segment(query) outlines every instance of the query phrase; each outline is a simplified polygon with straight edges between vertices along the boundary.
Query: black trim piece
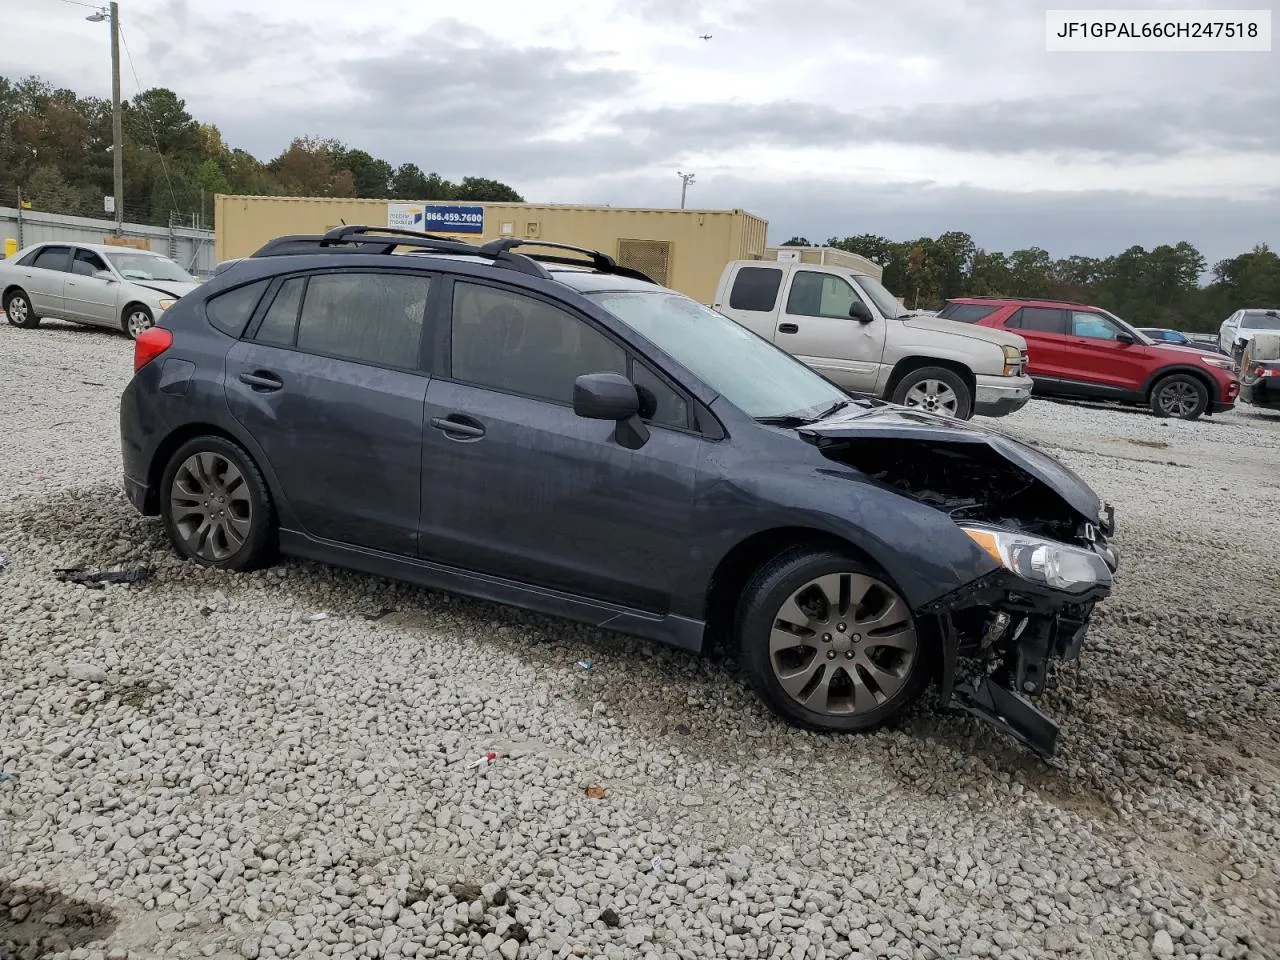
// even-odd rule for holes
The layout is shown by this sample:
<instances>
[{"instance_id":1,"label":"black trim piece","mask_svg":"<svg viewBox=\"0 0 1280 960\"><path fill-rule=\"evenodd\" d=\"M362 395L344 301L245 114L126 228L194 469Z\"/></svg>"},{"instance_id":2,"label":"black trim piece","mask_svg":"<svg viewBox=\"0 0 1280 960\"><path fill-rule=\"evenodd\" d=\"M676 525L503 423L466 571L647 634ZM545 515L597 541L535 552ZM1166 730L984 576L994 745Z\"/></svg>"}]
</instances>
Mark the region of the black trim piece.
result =
<instances>
[{"instance_id":1,"label":"black trim piece","mask_svg":"<svg viewBox=\"0 0 1280 960\"><path fill-rule=\"evenodd\" d=\"M464 570L421 558L411 558L319 539L291 529L280 529L279 540L281 553L354 569L374 575L407 581L433 589L448 591L572 620L646 639L664 643L695 653L702 652L706 622L669 613L664 615L609 603L557 590Z\"/></svg>"}]
</instances>

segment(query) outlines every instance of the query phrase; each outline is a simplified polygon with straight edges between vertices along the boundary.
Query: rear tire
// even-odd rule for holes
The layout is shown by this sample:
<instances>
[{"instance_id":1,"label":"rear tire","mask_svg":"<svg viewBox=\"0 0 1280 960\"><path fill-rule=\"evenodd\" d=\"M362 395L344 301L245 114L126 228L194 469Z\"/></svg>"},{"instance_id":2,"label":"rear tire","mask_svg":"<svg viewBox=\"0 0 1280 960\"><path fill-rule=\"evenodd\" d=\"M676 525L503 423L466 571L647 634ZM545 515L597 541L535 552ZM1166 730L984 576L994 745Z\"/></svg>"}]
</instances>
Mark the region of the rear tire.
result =
<instances>
[{"instance_id":1,"label":"rear tire","mask_svg":"<svg viewBox=\"0 0 1280 960\"><path fill-rule=\"evenodd\" d=\"M881 726L902 714L921 697L932 674L933 645L913 617L905 600L882 574L843 554L797 547L767 563L748 581L739 603L736 631L743 669L753 689L774 713L798 726L825 732L865 732Z\"/></svg>"},{"instance_id":2,"label":"rear tire","mask_svg":"<svg viewBox=\"0 0 1280 960\"><path fill-rule=\"evenodd\" d=\"M25 291L19 289L13 291L6 297L3 305L6 318L10 325L25 329L32 329L38 326L41 319L36 315L29 298Z\"/></svg>"},{"instance_id":3,"label":"rear tire","mask_svg":"<svg viewBox=\"0 0 1280 960\"><path fill-rule=\"evenodd\" d=\"M269 490L256 464L240 446L219 436L201 436L185 442L174 452L165 468L160 489L160 513L174 550L187 559L208 567L241 571L251 570L270 562L276 548L276 517Z\"/></svg>"},{"instance_id":4,"label":"rear tire","mask_svg":"<svg viewBox=\"0 0 1280 960\"><path fill-rule=\"evenodd\" d=\"M1158 381L1152 389L1149 402L1152 412L1159 417L1192 420L1198 419L1207 409L1209 400L1208 391L1200 380L1188 374L1172 374Z\"/></svg>"},{"instance_id":5,"label":"rear tire","mask_svg":"<svg viewBox=\"0 0 1280 960\"><path fill-rule=\"evenodd\" d=\"M904 375L893 391L892 399L894 403L929 412L962 420L969 420L973 414L973 394L964 380L952 370L939 367L924 367L910 371Z\"/></svg>"}]
</instances>

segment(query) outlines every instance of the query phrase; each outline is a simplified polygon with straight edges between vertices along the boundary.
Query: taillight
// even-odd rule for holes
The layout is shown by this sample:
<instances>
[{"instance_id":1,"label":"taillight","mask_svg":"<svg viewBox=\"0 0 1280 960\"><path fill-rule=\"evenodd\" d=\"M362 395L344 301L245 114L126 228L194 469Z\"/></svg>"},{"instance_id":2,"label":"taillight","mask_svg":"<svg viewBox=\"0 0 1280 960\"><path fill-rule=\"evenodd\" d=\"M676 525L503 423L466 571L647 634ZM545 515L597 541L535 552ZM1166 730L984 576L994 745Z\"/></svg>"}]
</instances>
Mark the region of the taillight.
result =
<instances>
[{"instance_id":1,"label":"taillight","mask_svg":"<svg viewBox=\"0 0 1280 960\"><path fill-rule=\"evenodd\" d=\"M152 327L139 334L135 341L134 358L134 369L135 373L164 352L172 345L173 339L172 333L168 330L160 327Z\"/></svg>"}]
</instances>

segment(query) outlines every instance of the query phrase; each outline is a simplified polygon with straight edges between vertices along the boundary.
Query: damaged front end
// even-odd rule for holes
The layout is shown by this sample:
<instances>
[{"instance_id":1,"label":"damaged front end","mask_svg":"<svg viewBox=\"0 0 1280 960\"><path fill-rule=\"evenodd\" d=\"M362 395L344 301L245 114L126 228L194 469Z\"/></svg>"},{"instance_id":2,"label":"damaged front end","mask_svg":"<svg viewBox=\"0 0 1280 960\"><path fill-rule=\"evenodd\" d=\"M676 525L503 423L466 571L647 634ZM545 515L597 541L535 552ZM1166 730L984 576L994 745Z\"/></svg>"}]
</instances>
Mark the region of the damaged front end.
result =
<instances>
[{"instance_id":1,"label":"damaged front end","mask_svg":"<svg viewBox=\"0 0 1280 960\"><path fill-rule=\"evenodd\" d=\"M845 419L814 424L800 432L829 459L850 466L875 483L945 513L994 563L994 571L915 610L917 618L933 618L942 640L941 701L949 708L969 712L1019 740L1047 761L1054 756L1059 726L1030 702L1055 684L1054 665L1079 658L1095 604L1109 595L1120 558L1107 541L1114 532L1114 513L1079 477L1052 457L994 431L887 406Z\"/></svg>"}]
</instances>

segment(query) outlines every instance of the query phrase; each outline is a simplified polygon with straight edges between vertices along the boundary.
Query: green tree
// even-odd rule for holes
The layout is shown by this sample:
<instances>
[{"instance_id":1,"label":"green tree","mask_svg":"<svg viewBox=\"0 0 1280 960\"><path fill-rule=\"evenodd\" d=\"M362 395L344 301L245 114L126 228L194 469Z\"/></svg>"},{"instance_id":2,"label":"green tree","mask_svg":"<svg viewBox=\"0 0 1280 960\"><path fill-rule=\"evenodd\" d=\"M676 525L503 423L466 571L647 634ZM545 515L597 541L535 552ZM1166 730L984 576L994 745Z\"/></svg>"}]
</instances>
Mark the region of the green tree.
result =
<instances>
[{"instance_id":1,"label":"green tree","mask_svg":"<svg viewBox=\"0 0 1280 960\"><path fill-rule=\"evenodd\" d=\"M807 238L796 236L794 236L790 239L781 245L784 246L791 246L806 247L813 246Z\"/></svg>"},{"instance_id":2,"label":"green tree","mask_svg":"<svg viewBox=\"0 0 1280 960\"><path fill-rule=\"evenodd\" d=\"M492 179L476 177L464 177L452 199L489 202L524 202L523 197L507 184Z\"/></svg>"},{"instance_id":3,"label":"green tree","mask_svg":"<svg viewBox=\"0 0 1280 960\"><path fill-rule=\"evenodd\" d=\"M351 173L356 196L370 198L386 198L391 196L391 184L393 177L393 169L386 161L375 158L364 150L339 148L335 152L335 161L343 168Z\"/></svg>"}]
</instances>

